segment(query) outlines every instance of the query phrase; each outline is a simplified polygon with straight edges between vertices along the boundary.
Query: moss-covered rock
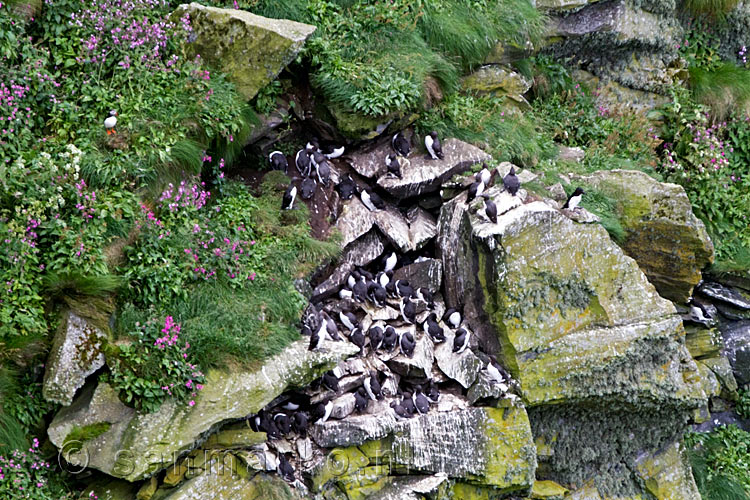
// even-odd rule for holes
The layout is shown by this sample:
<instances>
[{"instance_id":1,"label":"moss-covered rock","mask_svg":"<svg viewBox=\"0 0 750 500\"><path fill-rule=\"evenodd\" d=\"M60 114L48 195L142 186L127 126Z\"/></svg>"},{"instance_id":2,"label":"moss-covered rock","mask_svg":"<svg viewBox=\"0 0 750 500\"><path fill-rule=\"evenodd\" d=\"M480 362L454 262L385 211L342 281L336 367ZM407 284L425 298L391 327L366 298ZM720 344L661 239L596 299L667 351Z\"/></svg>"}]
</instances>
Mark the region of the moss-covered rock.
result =
<instances>
[{"instance_id":1,"label":"moss-covered rock","mask_svg":"<svg viewBox=\"0 0 750 500\"><path fill-rule=\"evenodd\" d=\"M173 14L173 19L188 15L195 36L188 39L183 46L186 53L191 58L198 54L203 58L226 74L235 85L239 93L248 100L254 97L257 92L277 77L284 67L296 57L307 39L316 30L315 26L282 19L271 19L258 16L244 10L209 7L194 3L180 5Z\"/></svg>"},{"instance_id":2,"label":"moss-covered rock","mask_svg":"<svg viewBox=\"0 0 750 500\"><path fill-rule=\"evenodd\" d=\"M162 499L165 500L192 500L201 499L224 500L294 500L303 498L297 491L290 488L282 479L275 475L257 474L250 479L246 479L230 472L221 470L210 470L183 483L177 488Z\"/></svg>"},{"instance_id":3,"label":"moss-covered rock","mask_svg":"<svg viewBox=\"0 0 750 500\"><path fill-rule=\"evenodd\" d=\"M629 256L634 258L661 296L677 302L686 302L692 294L693 288L701 279L701 270L714 261L714 248L702 221L693 214L691 205L683 188L679 185L659 182L642 172L625 170L599 171L579 179L584 183L593 186L617 202L619 219L626 233L622 247Z\"/></svg>"},{"instance_id":4,"label":"moss-covered rock","mask_svg":"<svg viewBox=\"0 0 750 500\"><path fill-rule=\"evenodd\" d=\"M299 340L255 370L239 371L210 370L194 407L168 400L156 413L140 414L121 403L115 390L103 383L82 393L71 406L60 411L49 426L48 433L51 440L57 447L62 447L65 438L73 428L104 422L112 424L105 433L83 444L81 452L69 454L68 461L76 465L84 463L113 476L133 481L147 477L172 463L181 455L195 446L195 442L222 423L247 416L258 411L287 388L304 386L343 359L358 352L358 348L349 342L328 343L325 350L314 352L307 350L307 341Z\"/></svg>"},{"instance_id":5,"label":"moss-covered rock","mask_svg":"<svg viewBox=\"0 0 750 500\"><path fill-rule=\"evenodd\" d=\"M644 457L637 462L638 471L645 484L647 490L658 500L700 500L701 496L693 478L690 464L684 449L679 442L675 442L667 446L662 450L652 455Z\"/></svg>"},{"instance_id":6,"label":"moss-covered rock","mask_svg":"<svg viewBox=\"0 0 750 500\"><path fill-rule=\"evenodd\" d=\"M43 385L43 395L45 399L67 406L71 404L77 390L83 386L87 377L103 366L105 362L103 348L108 338L107 330L100 328L90 320L71 309L67 309L62 313L59 327L54 337L46 365L45 375Z\"/></svg>"},{"instance_id":7,"label":"moss-covered rock","mask_svg":"<svg viewBox=\"0 0 750 500\"><path fill-rule=\"evenodd\" d=\"M469 75L462 80L462 85L464 89L480 93L492 93L502 95L517 96L519 97L526 93L531 87L531 83L528 79L516 72L498 65L488 65L480 68Z\"/></svg>"},{"instance_id":8,"label":"moss-covered rock","mask_svg":"<svg viewBox=\"0 0 750 500\"><path fill-rule=\"evenodd\" d=\"M433 474L491 487L495 490L504 492L528 490L533 483L536 466L536 456L527 414L523 408L471 408L446 412L433 412L395 424L389 434L382 439L367 441L359 446L334 450L314 477L314 481L318 490L331 481L352 485L359 475L373 473L369 467L382 467L386 475L424 473ZM377 482L368 476L366 483L371 485Z\"/></svg>"}]
</instances>

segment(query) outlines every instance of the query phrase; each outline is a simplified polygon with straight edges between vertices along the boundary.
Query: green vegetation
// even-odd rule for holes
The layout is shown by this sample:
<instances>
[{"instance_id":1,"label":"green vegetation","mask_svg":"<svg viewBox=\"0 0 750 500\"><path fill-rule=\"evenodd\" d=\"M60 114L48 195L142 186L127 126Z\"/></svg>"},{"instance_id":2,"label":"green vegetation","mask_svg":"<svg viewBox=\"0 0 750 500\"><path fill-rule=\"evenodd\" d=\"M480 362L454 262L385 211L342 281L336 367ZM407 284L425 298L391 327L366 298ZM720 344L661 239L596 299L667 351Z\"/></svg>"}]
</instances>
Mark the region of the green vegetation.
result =
<instances>
[{"instance_id":1,"label":"green vegetation","mask_svg":"<svg viewBox=\"0 0 750 500\"><path fill-rule=\"evenodd\" d=\"M739 390L739 401L737 402L735 410L737 414L746 419L750 419L750 390Z\"/></svg>"},{"instance_id":2,"label":"green vegetation","mask_svg":"<svg viewBox=\"0 0 750 500\"><path fill-rule=\"evenodd\" d=\"M724 120L734 111L750 111L750 71L730 62L723 62L714 69L710 70L699 67L689 67L690 81L690 87L696 100L710 108L713 119L719 121Z\"/></svg>"},{"instance_id":3,"label":"green vegetation","mask_svg":"<svg viewBox=\"0 0 750 500\"><path fill-rule=\"evenodd\" d=\"M429 94L427 81L437 81L445 94L457 90L460 71L480 65L499 41L523 47L527 40L537 43L543 35L545 24L542 16L527 0L475 1L469 8L460 0L396 0L388 2L369 0L249 0L237 2L238 6L267 17L291 19L316 25L318 29L306 46L303 57L311 70L310 79L316 89L329 104L344 112L357 112L369 116L380 116L417 110ZM235 2L213 1L212 5L231 7Z\"/></svg>"},{"instance_id":4,"label":"green vegetation","mask_svg":"<svg viewBox=\"0 0 750 500\"><path fill-rule=\"evenodd\" d=\"M490 153L496 161L514 161L521 165L529 166L535 164L541 159L551 158L554 153L554 146L537 128L533 121L516 110L501 97L464 95L456 93L449 96L423 115L417 125L418 133L424 134L435 129L441 137L455 137L482 147Z\"/></svg>"},{"instance_id":5,"label":"green vegetation","mask_svg":"<svg viewBox=\"0 0 750 500\"><path fill-rule=\"evenodd\" d=\"M82 427L78 426L73 427L73 428L64 439L63 448L66 449L73 443L82 443L94 439L108 431L111 426L110 422L101 422L88 425Z\"/></svg>"},{"instance_id":6,"label":"green vegetation","mask_svg":"<svg viewBox=\"0 0 750 500\"><path fill-rule=\"evenodd\" d=\"M682 4L682 8L690 13L694 16L705 16L711 19L723 19L725 15L731 11L739 2L739 0L683 0Z\"/></svg>"},{"instance_id":7,"label":"green vegetation","mask_svg":"<svg viewBox=\"0 0 750 500\"><path fill-rule=\"evenodd\" d=\"M27 451L17 449L7 455L0 454L0 497L9 500L62 500L75 498L75 494L67 492L57 477L51 474L53 466L41 455L38 441L35 437Z\"/></svg>"},{"instance_id":8,"label":"green vegetation","mask_svg":"<svg viewBox=\"0 0 750 500\"><path fill-rule=\"evenodd\" d=\"M750 476L748 472L750 468L750 434L733 425L729 426L721 426L706 434L693 433L686 435L686 443L690 448L694 476L703 500L744 500L750 498Z\"/></svg>"}]
</instances>

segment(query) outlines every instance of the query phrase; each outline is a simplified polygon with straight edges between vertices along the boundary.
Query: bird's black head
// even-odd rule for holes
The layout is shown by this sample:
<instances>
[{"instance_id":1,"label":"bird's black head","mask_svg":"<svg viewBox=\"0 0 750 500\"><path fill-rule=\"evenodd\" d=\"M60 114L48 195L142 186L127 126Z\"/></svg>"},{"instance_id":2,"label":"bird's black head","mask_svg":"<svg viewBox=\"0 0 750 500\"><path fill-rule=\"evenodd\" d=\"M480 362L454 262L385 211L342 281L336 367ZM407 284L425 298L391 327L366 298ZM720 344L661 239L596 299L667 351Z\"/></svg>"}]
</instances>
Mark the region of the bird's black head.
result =
<instances>
[{"instance_id":1,"label":"bird's black head","mask_svg":"<svg viewBox=\"0 0 750 500\"><path fill-rule=\"evenodd\" d=\"M573 193L572 196L576 196L580 195L585 194L585 192L581 187L577 187Z\"/></svg>"},{"instance_id":2,"label":"bird's black head","mask_svg":"<svg viewBox=\"0 0 750 500\"><path fill-rule=\"evenodd\" d=\"M512 176L516 175L515 168L513 165L510 170L509 175L514 175Z\"/></svg>"},{"instance_id":3,"label":"bird's black head","mask_svg":"<svg viewBox=\"0 0 750 500\"><path fill-rule=\"evenodd\" d=\"M434 139L436 139L438 135L436 131L432 131L428 134Z\"/></svg>"}]
</instances>

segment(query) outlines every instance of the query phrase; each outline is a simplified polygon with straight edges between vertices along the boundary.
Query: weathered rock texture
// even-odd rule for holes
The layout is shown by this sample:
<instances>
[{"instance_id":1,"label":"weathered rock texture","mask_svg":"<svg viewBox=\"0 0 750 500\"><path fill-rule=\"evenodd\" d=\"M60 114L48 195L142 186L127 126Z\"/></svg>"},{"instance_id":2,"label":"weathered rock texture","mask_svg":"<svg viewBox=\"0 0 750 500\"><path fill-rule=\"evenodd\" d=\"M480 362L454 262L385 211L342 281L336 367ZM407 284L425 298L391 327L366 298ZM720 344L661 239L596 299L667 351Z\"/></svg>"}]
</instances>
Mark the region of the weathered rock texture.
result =
<instances>
[{"instance_id":1,"label":"weathered rock texture","mask_svg":"<svg viewBox=\"0 0 750 500\"><path fill-rule=\"evenodd\" d=\"M701 270L713 263L714 253L713 245L702 222L693 214L690 202L683 188L679 185L659 182L642 172L625 170L599 171L591 175L578 178L581 182L593 186L617 202L620 221L627 234L621 245L625 252L636 261L661 296L679 303L685 303L692 294L693 288L701 279Z\"/></svg>"},{"instance_id":2,"label":"weathered rock texture","mask_svg":"<svg viewBox=\"0 0 750 500\"><path fill-rule=\"evenodd\" d=\"M208 371L206 382L193 407L168 400L156 413L140 414L122 404L113 389L104 383L83 393L71 406L60 411L49 426L48 433L51 440L61 450L66 437L74 428L104 422L110 423L110 428L105 433L83 444L83 451L70 456L68 461L79 466L85 459L88 465L113 476L132 481L147 477L172 463L217 425L235 419L240 419L258 411L287 388L304 386L343 359L358 352L356 346L347 342L326 342L324 351L316 352L307 351L307 340L300 340L269 360L257 371L227 373L219 370Z\"/></svg>"},{"instance_id":3,"label":"weathered rock texture","mask_svg":"<svg viewBox=\"0 0 750 500\"><path fill-rule=\"evenodd\" d=\"M43 395L45 399L67 406L71 404L77 390L84 385L86 378L104 365L105 359L102 348L107 339L106 333L86 319L78 315L75 311L68 309L61 316L59 329L55 335L47 362L43 386Z\"/></svg>"},{"instance_id":4,"label":"weathered rock texture","mask_svg":"<svg viewBox=\"0 0 750 500\"><path fill-rule=\"evenodd\" d=\"M306 40L316 30L315 26L282 19L271 19L258 16L244 10L209 7L194 3L179 5L172 17L179 18L188 13L195 38L190 38L183 46L190 57L200 54L200 56L226 73L235 85L239 93L248 100L255 96L259 90L276 78L283 68L293 60L302 48Z\"/></svg>"},{"instance_id":5,"label":"weathered rock texture","mask_svg":"<svg viewBox=\"0 0 750 500\"><path fill-rule=\"evenodd\" d=\"M317 473L314 481L318 488L330 481L346 482L367 471L368 466L380 467L379 477L403 473L443 474L452 479L459 479L492 488L495 492L522 491L532 487L536 465L536 457L526 412L521 408L471 408L446 412L434 412L402 422L392 422L389 429L379 436L372 434L364 440L365 436L338 425L335 434L345 441L360 445L333 451L331 457ZM341 468L344 463L349 464L347 469Z\"/></svg>"}]
</instances>

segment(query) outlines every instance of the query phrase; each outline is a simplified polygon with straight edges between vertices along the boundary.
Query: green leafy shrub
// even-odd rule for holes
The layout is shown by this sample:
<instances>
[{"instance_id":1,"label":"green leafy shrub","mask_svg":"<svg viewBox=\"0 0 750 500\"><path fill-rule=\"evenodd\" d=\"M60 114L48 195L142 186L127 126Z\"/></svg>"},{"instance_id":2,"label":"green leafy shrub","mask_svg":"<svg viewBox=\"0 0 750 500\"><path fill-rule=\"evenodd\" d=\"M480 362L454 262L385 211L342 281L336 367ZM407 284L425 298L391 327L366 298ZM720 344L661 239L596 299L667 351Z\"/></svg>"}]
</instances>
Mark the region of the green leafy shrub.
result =
<instances>
[{"instance_id":1,"label":"green leafy shrub","mask_svg":"<svg viewBox=\"0 0 750 500\"><path fill-rule=\"evenodd\" d=\"M750 419L750 391L746 390L739 390L740 397L738 402L737 402L735 410L737 414L746 419Z\"/></svg>"},{"instance_id":2,"label":"green leafy shrub","mask_svg":"<svg viewBox=\"0 0 750 500\"><path fill-rule=\"evenodd\" d=\"M750 476L748 472L750 468L750 434L733 425L717 427L709 433L692 433L687 435L685 441L692 454L693 469L696 481L703 498L707 500L744 500L750 498Z\"/></svg>"},{"instance_id":3,"label":"green leafy shrub","mask_svg":"<svg viewBox=\"0 0 750 500\"><path fill-rule=\"evenodd\" d=\"M713 19L722 19L738 4L739 0L683 0L682 4L682 8L695 16L706 16Z\"/></svg>"},{"instance_id":4,"label":"green leafy shrub","mask_svg":"<svg viewBox=\"0 0 750 500\"><path fill-rule=\"evenodd\" d=\"M174 322L172 316L167 316L162 329L154 319L141 326L136 324L137 329L129 333L130 343L120 343L108 357L108 365L111 371L104 378L118 391L123 402L145 412L155 412L167 398L171 397L183 402L188 400L188 405L193 406L198 392L202 389L205 379L203 374L192 361L189 343L180 340L181 325Z\"/></svg>"}]
</instances>

